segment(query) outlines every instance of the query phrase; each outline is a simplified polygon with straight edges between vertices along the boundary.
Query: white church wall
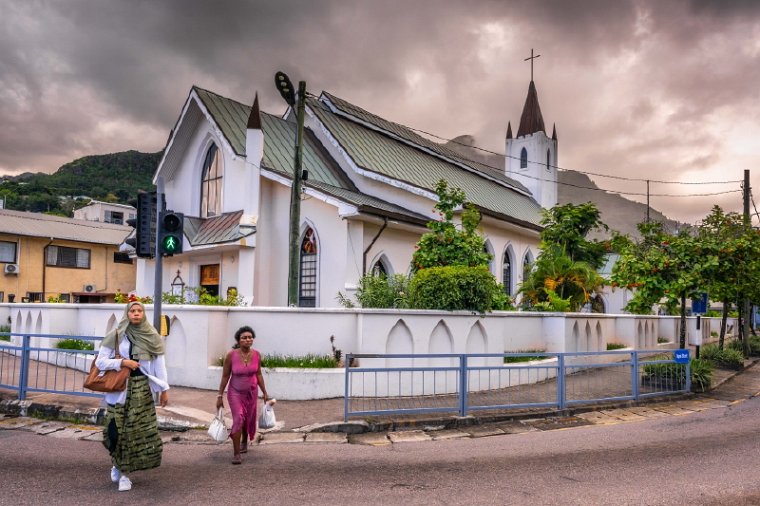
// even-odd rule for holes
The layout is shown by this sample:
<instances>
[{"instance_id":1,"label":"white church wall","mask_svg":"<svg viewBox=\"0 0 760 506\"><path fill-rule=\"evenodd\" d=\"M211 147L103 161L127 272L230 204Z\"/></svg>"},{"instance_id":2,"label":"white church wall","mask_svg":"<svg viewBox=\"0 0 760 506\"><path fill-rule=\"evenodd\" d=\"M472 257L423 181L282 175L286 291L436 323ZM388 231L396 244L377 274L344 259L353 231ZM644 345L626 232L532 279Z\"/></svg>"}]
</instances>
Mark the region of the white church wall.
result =
<instances>
[{"instance_id":1,"label":"white church wall","mask_svg":"<svg viewBox=\"0 0 760 506\"><path fill-rule=\"evenodd\" d=\"M434 340L436 352L471 353L476 346L478 352L494 353L542 350L549 352L605 351L607 342L621 342L635 349L669 349L677 346L676 340L666 345L657 345L657 337L677 330L678 317L542 313L497 312L482 316L464 312L422 311L220 307L163 305L163 311L172 323L170 334L166 338L170 380L173 385L212 389L217 389L220 371L215 362L234 344L233 334L241 325L250 325L256 332L255 348L265 355L277 354L301 356L309 353L323 355L332 353L330 337L334 336L334 345L344 353L428 353ZM11 313L13 332L54 333L62 335L81 335L102 336L122 317L124 304L101 304L97 305L0 303L0 314ZM153 321L152 306L147 306L147 318ZM372 359L362 359L361 366L372 366ZM277 392L278 398L288 398L289 392ZM423 365L428 359L418 359L414 364ZM689 325L693 327L695 318L689 317Z\"/></svg>"}]
</instances>

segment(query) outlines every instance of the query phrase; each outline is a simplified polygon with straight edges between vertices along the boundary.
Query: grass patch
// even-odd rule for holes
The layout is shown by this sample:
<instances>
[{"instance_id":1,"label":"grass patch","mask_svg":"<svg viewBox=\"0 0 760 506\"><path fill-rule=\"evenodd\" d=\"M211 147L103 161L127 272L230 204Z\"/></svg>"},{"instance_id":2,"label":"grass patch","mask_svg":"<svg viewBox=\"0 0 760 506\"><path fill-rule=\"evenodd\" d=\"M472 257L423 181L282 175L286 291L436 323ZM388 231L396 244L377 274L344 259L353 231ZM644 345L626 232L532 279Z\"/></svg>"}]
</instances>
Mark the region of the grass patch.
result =
<instances>
[{"instance_id":1,"label":"grass patch","mask_svg":"<svg viewBox=\"0 0 760 506\"><path fill-rule=\"evenodd\" d=\"M94 345L92 342L76 339L62 339L56 343L56 348L62 349L79 350L94 350Z\"/></svg>"},{"instance_id":2,"label":"grass patch","mask_svg":"<svg viewBox=\"0 0 760 506\"><path fill-rule=\"evenodd\" d=\"M11 329L10 330L10 325L0 325L0 333L10 333ZM10 336L8 335L0 335L0 341L10 341Z\"/></svg>"},{"instance_id":3,"label":"grass patch","mask_svg":"<svg viewBox=\"0 0 760 506\"><path fill-rule=\"evenodd\" d=\"M288 368L309 368L313 369L328 368L337 368L337 362L334 356L328 355L320 355L308 354L304 356L276 355L267 355L262 357L262 367L271 368L279 367Z\"/></svg>"},{"instance_id":4,"label":"grass patch","mask_svg":"<svg viewBox=\"0 0 760 506\"><path fill-rule=\"evenodd\" d=\"M527 362L535 360L539 360L547 358L544 354L547 350L537 349L533 349L529 350L519 350L515 352L507 352L510 353L530 353L534 355L514 356L504 356L504 363L514 363Z\"/></svg>"},{"instance_id":5,"label":"grass patch","mask_svg":"<svg viewBox=\"0 0 760 506\"><path fill-rule=\"evenodd\" d=\"M625 344L612 342L609 342L606 344L606 348L608 351L622 349L627 347Z\"/></svg>"},{"instance_id":6,"label":"grass patch","mask_svg":"<svg viewBox=\"0 0 760 506\"><path fill-rule=\"evenodd\" d=\"M659 344L663 344L668 343L671 341L667 338L663 337L657 337L657 343Z\"/></svg>"}]
</instances>

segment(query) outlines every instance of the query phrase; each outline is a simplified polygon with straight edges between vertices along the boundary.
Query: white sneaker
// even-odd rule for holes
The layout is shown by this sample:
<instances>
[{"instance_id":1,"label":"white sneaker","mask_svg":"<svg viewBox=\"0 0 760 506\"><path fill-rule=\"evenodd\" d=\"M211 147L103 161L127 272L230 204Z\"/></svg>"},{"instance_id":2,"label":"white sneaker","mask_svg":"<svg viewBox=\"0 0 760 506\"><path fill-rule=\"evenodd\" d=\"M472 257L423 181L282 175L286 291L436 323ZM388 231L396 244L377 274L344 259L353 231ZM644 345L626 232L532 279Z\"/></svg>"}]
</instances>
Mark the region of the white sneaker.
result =
<instances>
[{"instance_id":1,"label":"white sneaker","mask_svg":"<svg viewBox=\"0 0 760 506\"><path fill-rule=\"evenodd\" d=\"M132 486L132 483L130 479L125 475L121 475L120 479L118 481L119 484L118 489L120 491L127 491L131 490Z\"/></svg>"},{"instance_id":2,"label":"white sneaker","mask_svg":"<svg viewBox=\"0 0 760 506\"><path fill-rule=\"evenodd\" d=\"M114 465L111 469L110 476L112 482L115 483L119 482L119 481L121 477L121 473L118 468L117 469Z\"/></svg>"}]
</instances>

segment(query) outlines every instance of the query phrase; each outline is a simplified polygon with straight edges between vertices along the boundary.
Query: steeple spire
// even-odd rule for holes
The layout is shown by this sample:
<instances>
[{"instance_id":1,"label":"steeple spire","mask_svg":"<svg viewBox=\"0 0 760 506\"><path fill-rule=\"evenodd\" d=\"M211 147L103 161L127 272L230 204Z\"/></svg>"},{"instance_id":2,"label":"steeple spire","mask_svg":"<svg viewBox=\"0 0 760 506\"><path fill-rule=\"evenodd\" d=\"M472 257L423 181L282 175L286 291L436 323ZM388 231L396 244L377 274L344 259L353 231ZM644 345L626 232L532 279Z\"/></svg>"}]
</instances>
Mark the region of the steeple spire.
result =
<instances>
[{"instance_id":1,"label":"steeple spire","mask_svg":"<svg viewBox=\"0 0 760 506\"><path fill-rule=\"evenodd\" d=\"M556 141L557 139L556 126L556 122L554 125L553 123L553 127L552 140Z\"/></svg>"},{"instance_id":2,"label":"steeple spire","mask_svg":"<svg viewBox=\"0 0 760 506\"><path fill-rule=\"evenodd\" d=\"M525 104L522 113L518 130L517 137L527 136L540 131L545 133L545 127L538 100L536 88L534 82L531 80Z\"/></svg>"},{"instance_id":3,"label":"steeple spire","mask_svg":"<svg viewBox=\"0 0 760 506\"><path fill-rule=\"evenodd\" d=\"M508 122L508 127L506 135L506 139L512 139L513 137L512 129L511 126L511 122Z\"/></svg>"},{"instance_id":4,"label":"steeple spire","mask_svg":"<svg viewBox=\"0 0 760 506\"><path fill-rule=\"evenodd\" d=\"M261 130L261 125L260 112L258 100L258 95L256 92L255 97L247 123L247 129L252 129Z\"/></svg>"}]
</instances>

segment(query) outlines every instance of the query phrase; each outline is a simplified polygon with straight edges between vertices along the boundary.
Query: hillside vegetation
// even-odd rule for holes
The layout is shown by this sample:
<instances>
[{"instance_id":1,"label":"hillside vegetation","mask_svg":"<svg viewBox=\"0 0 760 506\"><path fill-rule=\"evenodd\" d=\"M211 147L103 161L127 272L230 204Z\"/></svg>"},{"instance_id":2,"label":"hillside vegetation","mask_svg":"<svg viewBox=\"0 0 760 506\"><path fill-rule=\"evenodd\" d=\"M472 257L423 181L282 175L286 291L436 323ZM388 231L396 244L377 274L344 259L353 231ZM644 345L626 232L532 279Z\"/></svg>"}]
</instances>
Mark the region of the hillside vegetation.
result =
<instances>
[{"instance_id":1,"label":"hillside vegetation","mask_svg":"<svg viewBox=\"0 0 760 506\"><path fill-rule=\"evenodd\" d=\"M163 152L145 153L131 150L125 152L86 156L61 166L54 174L28 173L13 177L5 177L0 182L0 197L4 199L6 209L57 214L72 217L74 209L85 205L91 199L117 203L135 205L138 190L153 191L154 187L151 181Z\"/></svg>"}]
</instances>

